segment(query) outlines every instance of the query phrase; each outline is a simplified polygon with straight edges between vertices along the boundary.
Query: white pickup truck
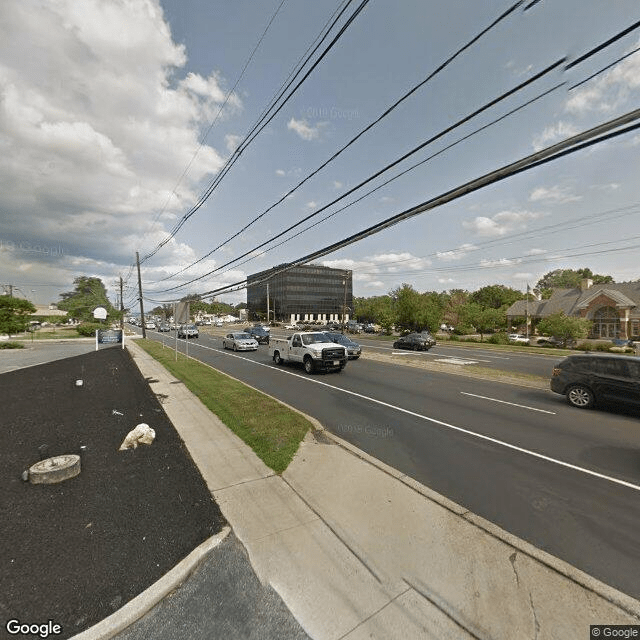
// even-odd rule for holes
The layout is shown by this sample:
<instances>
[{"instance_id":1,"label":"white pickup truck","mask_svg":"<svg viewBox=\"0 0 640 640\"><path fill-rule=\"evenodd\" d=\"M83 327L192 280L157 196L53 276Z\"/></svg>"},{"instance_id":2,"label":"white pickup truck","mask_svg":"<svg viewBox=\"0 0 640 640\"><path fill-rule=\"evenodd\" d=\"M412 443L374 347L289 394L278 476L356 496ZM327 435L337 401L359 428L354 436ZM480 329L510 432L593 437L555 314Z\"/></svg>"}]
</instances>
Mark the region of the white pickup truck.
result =
<instances>
[{"instance_id":1,"label":"white pickup truck","mask_svg":"<svg viewBox=\"0 0 640 640\"><path fill-rule=\"evenodd\" d=\"M329 370L341 371L347 365L347 353L345 347L331 342L326 334L321 332L298 332L286 338L271 339L269 347L269 353L275 363L294 362L303 363L306 373L311 373L317 370L331 371Z\"/></svg>"}]
</instances>

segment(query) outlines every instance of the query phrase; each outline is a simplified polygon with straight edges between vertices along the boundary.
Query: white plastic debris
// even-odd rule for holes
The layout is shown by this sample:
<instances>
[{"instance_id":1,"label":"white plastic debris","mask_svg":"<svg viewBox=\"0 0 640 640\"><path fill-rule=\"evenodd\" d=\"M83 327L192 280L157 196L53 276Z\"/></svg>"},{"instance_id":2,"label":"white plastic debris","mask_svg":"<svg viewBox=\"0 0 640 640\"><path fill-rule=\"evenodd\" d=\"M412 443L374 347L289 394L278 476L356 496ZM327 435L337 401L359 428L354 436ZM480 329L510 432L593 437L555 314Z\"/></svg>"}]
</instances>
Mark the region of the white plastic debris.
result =
<instances>
[{"instance_id":1,"label":"white plastic debris","mask_svg":"<svg viewBox=\"0 0 640 640\"><path fill-rule=\"evenodd\" d=\"M112 415L118 415L122 416L123 414L124 413L117 411L119 410L113 409L112 411Z\"/></svg>"},{"instance_id":2,"label":"white plastic debris","mask_svg":"<svg viewBox=\"0 0 640 640\"><path fill-rule=\"evenodd\" d=\"M145 423L140 423L131 431L127 435L119 449L121 451L133 448L133 449L137 448L138 444L145 444L149 445L155 440L155 431Z\"/></svg>"},{"instance_id":3,"label":"white plastic debris","mask_svg":"<svg viewBox=\"0 0 640 640\"><path fill-rule=\"evenodd\" d=\"M83 380L81 379L77 379L75 383L76 386L83 386Z\"/></svg>"}]
</instances>

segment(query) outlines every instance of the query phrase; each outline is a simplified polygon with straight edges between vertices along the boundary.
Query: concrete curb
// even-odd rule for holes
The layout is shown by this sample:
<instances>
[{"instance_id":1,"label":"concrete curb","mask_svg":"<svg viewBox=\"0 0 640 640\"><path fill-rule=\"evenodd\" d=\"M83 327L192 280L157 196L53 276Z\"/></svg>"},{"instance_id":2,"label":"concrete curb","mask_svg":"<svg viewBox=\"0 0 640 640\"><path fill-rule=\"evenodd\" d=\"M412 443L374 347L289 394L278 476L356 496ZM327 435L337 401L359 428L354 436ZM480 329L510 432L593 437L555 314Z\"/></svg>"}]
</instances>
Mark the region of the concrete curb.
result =
<instances>
[{"instance_id":1,"label":"concrete curb","mask_svg":"<svg viewBox=\"0 0 640 640\"><path fill-rule=\"evenodd\" d=\"M110 616L86 630L74 636L73 640L108 640L126 629L147 613L164 598L178 588L197 568L207 555L221 543L231 531L231 527L227 526L220 532L202 543L159 580Z\"/></svg>"}]
</instances>

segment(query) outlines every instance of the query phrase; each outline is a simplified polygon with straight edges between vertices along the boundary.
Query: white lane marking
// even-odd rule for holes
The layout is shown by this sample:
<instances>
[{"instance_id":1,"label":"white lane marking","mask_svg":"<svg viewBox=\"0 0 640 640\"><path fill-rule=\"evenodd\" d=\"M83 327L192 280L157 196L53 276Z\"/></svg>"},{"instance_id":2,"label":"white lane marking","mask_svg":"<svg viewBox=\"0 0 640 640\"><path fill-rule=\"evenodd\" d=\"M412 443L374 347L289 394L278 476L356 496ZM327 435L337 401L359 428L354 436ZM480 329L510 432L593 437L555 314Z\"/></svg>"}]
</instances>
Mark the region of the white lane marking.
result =
<instances>
[{"instance_id":1,"label":"white lane marking","mask_svg":"<svg viewBox=\"0 0 640 640\"><path fill-rule=\"evenodd\" d=\"M372 345L368 343L360 343L365 347L369 348L385 350L389 350L392 348L390 347ZM482 354L485 358L507 360L511 359L510 357L506 357L500 356L489 355L485 352L482 352ZM471 349L460 348L458 351L462 351L468 354ZM436 347L446 346L447 350L452 348L447 345L444 345L440 343ZM438 354L429 354L432 355L447 355L440 353ZM490 360L479 360L485 362L490 362ZM531 354L524 354L528 356Z\"/></svg>"},{"instance_id":2,"label":"white lane marking","mask_svg":"<svg viewBox=\"0 0 640 640\"><path fill-rule=\"evenodd\" d=\"M325 383L306 376L287 371L272 365L259 362L240 356L201 345L197 345L205 349L212 350L230 357L235 357L260 366L266 367L284 374L293 376L310 383L313 383L387 407L397 411L453 430L533 457L594 477L635 490L640 492L640 486L620 479L609 476L529 450L482 434L435 419L371 397ZM202 363L208 366L213 366Z\"/></svg>"},{"instance_id":3,"label":"white lane marking","mask_svg":"<svg viewBox=\"0 0 640 640\"><path fill-rule=\"evenodd\" d=\"M476 394L464 392L459 392L463 395L465 395L495 402L509 405L534 411L554 415L556 415L556 412L549 411L514 403L509 402Z\"/></svg>"},{"instance_id":4,"label":"white lane marking","mask_svg":"<svg viewBox=\"0 0 640 640\"><path fill-rule=\"evenodd\" d=\"M448 364L463 365L472 364L476 364L479 362L474 360L463 360L458 358L452 357L443 358L434 360L434 362L439 362Z\"/></svg>"}]
</instances>

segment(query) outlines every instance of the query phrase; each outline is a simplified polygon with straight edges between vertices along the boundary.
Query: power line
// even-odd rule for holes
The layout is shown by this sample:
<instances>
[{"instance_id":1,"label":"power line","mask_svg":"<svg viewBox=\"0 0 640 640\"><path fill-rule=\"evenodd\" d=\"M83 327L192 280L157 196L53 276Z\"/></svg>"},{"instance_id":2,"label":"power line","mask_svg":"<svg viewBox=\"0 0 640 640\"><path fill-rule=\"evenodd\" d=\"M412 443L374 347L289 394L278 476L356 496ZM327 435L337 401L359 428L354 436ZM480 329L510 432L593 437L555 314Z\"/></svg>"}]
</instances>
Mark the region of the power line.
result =
<instances>
[{"instance_id":1,"label":"power line","mask_svg":"<svg viewBox=\"0 0 640 640\"><path fill-rule=\"evenodd\" d=\"M569 70L612 44L627 35L631 32L640 27L640 20L638 21L604 42L598 45L578 58L574 61L568 64L565 68L565 70Z\"/></svg>"},{"instance_id":2,"label":"power line","mask_svg":"<svg viewBox=\"0 0 640 640\"><path fill-rule=\"evenodd\" d=\"M282 101L272 114L263 122L257 123L234 152L218 175L199 199L174 227L167 238L162 241L148 254L143 258L142 263L150 258L173 238L190 217L194 215L202 206L248 146L281 110L334 46L363 9L368 4L369 0L362 0L361 3L312 65L302 78ZM331 28L336 24L349 5L354 0L350 0L334 21ZM329 33L328 31L321 41L308 57L309 60ZM284 94L283 90L278 99ZM289 84L293 82L294 78Z\"/></svg>"},{"instance_id":3,"label":"power line","mask_svg":"<svg viewBox=\"0 0 640 640\"><path fill-rule=\"evenodd\" d=\"M307 263L329 254L417 215L440 206L517 174L602 142L638 129L640 124L625 125L640 118L640 108L583 132L493 171L393 216L341 240L284 265L281 271L285 271L296 266ZM203 296L212 295L226 291L227 287L204 292ZM245 280L227 286L230 287L242 284Z\"/></svg>"},{"instance_id":4,"label":"power line","mask_svg":"<svg viewBox=\"0 0 640 640\"><path fill-rule=\"evenodd\" d=\"M499 16L489 25L457 50L421 81L404 94L374 120L324 162L279 199L238 231L226 239L200 258L173 274L162 279L166 280L180 274L199 263L245 231L276 207L283 202L309 180L316 175L371 129L378 124L414 93L442 71L459 56L493 28L505 19L522 4L524 0L519 0Z\"/></svg>"},{"instance_id":5,"label":"power line","mask_svg":"<svg viewBox=\"0 0 640 640\"><path fill-rule=\"evenodd\" d=\"M263 41L269 29L280 11L286 0L282 0L279 4L262 33L258 41L251 52L233 86L227 93L213 120L212 120L204 134L201 137L198 147L177 181L163 206L152 223L151 228L146 232L141 241L141 244L166 209L172 196L176 194L177 189L188 172L205 143L210 132L215 125L228 102L244 76L245 72Z\"/></svg>"},{"instance_id":6,"label":"power line","mask_svg":"<svg viewBox=\"0 0 640 640\"><path fill-rule=\"evenodd\" d=\"M329 203L290 226L271 238L263 242L237 257L202 275L177 286L166 289L165 291L172 291L202 279L234 263L277 239L345 198L384 173L424 148L475 117L531 84L560 66L567 58L562 58L511 89L490 101L466 116L428 139L344 193Z\"/></svg>"},{"instance_id":7,"label":"power line","mask_svg":"<svg viewBox=\"0 0 640 640\"><path fill-rule=\"evenodd\" d=\"M580 82L573 85L568 88L568 92L578 87L604 72L617 64L627 58L640 51L640 46L625 55L619 58L613 62L599 70Z\"/></svg>"}]
</instances>

